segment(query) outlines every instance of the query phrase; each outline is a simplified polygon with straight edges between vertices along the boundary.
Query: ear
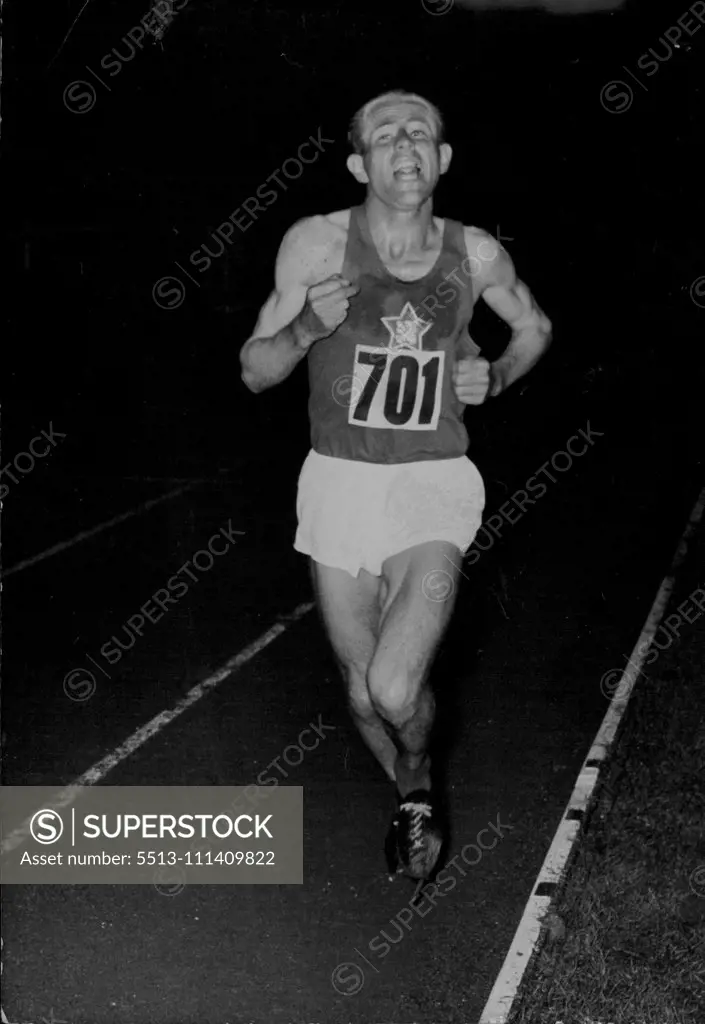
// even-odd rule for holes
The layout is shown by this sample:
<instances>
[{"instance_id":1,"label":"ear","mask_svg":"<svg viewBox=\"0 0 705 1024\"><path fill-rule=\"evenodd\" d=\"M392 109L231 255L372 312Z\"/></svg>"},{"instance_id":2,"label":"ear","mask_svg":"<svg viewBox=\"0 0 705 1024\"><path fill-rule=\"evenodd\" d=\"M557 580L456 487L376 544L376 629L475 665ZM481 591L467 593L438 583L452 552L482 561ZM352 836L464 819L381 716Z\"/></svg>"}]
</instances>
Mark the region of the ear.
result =
<instances>
[{"instance_id":1,"label":"ear","mask_svg":"<svg viewBox=\"0 0 705 1024\"><path fill-rule=\"evenodd\" d=\"M359 154L355 153L349 156L347 160L347 168L359 183L366 184L369 182L369 178L365 170L363 157Z\"/></svg>"},{"instance_id":2,"label":"ear","mask_svg":"<svg viewBox=\"0 0 705 1024\"><path fill-rule=\"evenodd\" d=\"M450 145L444 142L439 148L439 168L440 174L446 173L452 158L452 149Z\"/></svg>"}]
</instances>

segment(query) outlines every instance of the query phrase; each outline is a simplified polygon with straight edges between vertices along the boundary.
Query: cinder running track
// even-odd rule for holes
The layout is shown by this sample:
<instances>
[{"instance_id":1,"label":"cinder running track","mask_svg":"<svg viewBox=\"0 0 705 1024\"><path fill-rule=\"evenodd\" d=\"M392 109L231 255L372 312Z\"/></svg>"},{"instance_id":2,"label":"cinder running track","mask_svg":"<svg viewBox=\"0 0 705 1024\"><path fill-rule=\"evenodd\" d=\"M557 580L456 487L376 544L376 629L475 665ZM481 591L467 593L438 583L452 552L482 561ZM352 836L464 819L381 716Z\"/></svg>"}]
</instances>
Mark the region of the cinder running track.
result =
<instances>
[{"instance_id":1,"label":"cinder running track","mask_svg":"<svg viewBox=\"0 0 705 1024\"><path fill-rule=\"evenodd\" d=\"M413 888L385 877L382 847L394 794L348 722L339 681L315 612L301 613L312 598L305 560L292 550L295 486L306 438L268 441L226 472L191 473L194 485L67 472L65 464L40 485L65 488L64 518L44 513L27 477L5 537L5 569L135 508L137 513L8 575L4 583L4 783L63 786L101 762L99 785L247 785L277 757L292 785L303 786L306 810L303 886L189 886L171 898L150 887L6 887L4 899L4 1009L10 1021L52 1020L81 1024L195 1024L475 1022L487 998L583 758L607 705L599 686L602 673L625 663L682 528L698 484L668 466L673 437L664 430L636 448L631 426L602 421L588 408L563 409L539 431L496 426L496 442L477 451L493 511L589 421L599 437L524 515L474 565L465 564L456 615L433 672L439 707L437 763L443 765L453 825L453 856L492 824L498 841L471 866L457 860L456 884L418 915L407 912ZM111 666L99 653L115 634L128 642L123 626L214 534L229 530L229 548L208 571L196 572L187 592ZM127 754L124 746L139 729L244 650L239 667ZM312 722L319 725L321 741L298 765L286 764L282 754ZM96 692L81 701L91 678L67 672L92 670ZM171 490L170 498L141 508Z\"/></svg>"}]
</instances>

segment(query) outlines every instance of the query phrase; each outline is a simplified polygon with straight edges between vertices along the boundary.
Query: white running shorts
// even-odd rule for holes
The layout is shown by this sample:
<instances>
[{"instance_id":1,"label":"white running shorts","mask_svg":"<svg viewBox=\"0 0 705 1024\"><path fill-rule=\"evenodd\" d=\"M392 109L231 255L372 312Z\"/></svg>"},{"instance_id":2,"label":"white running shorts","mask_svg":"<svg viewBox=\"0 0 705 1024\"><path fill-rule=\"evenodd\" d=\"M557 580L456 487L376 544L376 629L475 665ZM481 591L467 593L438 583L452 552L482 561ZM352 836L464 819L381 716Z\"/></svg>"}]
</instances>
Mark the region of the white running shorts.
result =
<instances>
[{"instance_id":1,"label":"white running shorts","mask_svg":"<svg viewBox=\"0 0 705 1024\"><path fill-rule=\"evenodd\" d=\"M456 545L464 556L481 525L485 498L484 485L479 471L467 457L396 464L380 464L328 457L311 450L304 462L298 481L297 508L298 526L293 547L321 564L346 570L356 578L361 568L376 576L381 575L383 562L389 557L411 547L430 541L448 541Z\"/></svg>"}]
</instances>

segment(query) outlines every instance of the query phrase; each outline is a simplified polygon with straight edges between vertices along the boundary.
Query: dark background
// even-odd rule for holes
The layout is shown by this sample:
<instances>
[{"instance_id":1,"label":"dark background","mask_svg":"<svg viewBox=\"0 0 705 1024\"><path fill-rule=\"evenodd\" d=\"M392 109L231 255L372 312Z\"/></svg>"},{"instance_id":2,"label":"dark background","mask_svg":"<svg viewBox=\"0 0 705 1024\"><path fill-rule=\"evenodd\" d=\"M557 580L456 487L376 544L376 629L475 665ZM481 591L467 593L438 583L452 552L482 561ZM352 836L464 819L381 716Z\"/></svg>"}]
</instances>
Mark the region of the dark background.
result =
<instances>
[{"instance_id":1,"label":"dark background","mask_svg":"<svg viewBox=\"0 0 705 1024\"><path fill-rule=\"evenodd\" d=\"M564 16L537 11L481 12L458 8L432 17L419 3L245 4L192 0L173 20L160 43L148 36L113 78L99 64L112 49L131 55L124 38L149 8L143 3L91 0L57 55L80 4L55 2L37 17L31 4L9 10L3 114L6 220L11 230L11 275L6 277L10 343L4 355L4 462L51 420L68 435L62 462L90 472L203 475L274 441L305 453L307 426L303 367L282 388L255 398L241 385L237 354L272 286L276 249L286 229L300 217L358 204L364 195L344 166L348 120L362 102L391 86L421 91L442 108L456 155L437 191L435 211L500 234L517 267L554 323L555 346L539 372L493 407L468 415L477 459L495 466L519 446L534 447L543 429L588 396L591 409L617 419L634 446L649 445L652 432L669 432L669 454L689 473L698 450L703 311L690 298L691 283L702 274L702 53L705 25L649 77L635 64L650 46L665 58L668 46L659 38L681 11L646 14L632 3L615 12ZM201 274L187 258L249 196L318 128L334 143L285 191L275 186L278 199ZM159 309L151 296L155 281L171 273L184 279L187 298L174 310ZM472 332L492 356L507 338L494 316L480 308ZM600 103L601 88L619 77L635 91L630 109L613 114ZM64 90L77 79L93 83L97 96L92 109L76 114L64 104ZM174 262L189 268L197 284L187 281ZM643 90L622 70L624 64L641 78Z\"/></svg>"}]
</instances>

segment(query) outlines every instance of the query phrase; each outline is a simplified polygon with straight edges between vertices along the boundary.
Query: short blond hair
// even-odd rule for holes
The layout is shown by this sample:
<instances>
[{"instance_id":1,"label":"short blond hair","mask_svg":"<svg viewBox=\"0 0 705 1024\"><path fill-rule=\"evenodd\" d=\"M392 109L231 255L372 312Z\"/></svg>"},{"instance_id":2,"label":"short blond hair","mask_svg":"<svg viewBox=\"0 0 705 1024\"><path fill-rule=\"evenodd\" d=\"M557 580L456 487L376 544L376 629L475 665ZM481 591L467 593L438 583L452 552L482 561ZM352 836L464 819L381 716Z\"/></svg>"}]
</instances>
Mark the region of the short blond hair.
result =
<instances>
[{"instance_id":1,"label":"short blond hair","mask_svg":"<svg viewBox=\"0 0 705 1024\"><path fill-rule=\"evenodd\" d=\"M349 142L356 153L363 155L366 151L364 136L365 122L372 108L382 103L389 103L399 101L420 103L431 113L436 127L436 140L439 145L444 141L445 124L439 109L430 101L420 95L402 90L393 90L375 97L366 103L356 112L351 121L348 136Z\"/></svg>"}]
</instances>

